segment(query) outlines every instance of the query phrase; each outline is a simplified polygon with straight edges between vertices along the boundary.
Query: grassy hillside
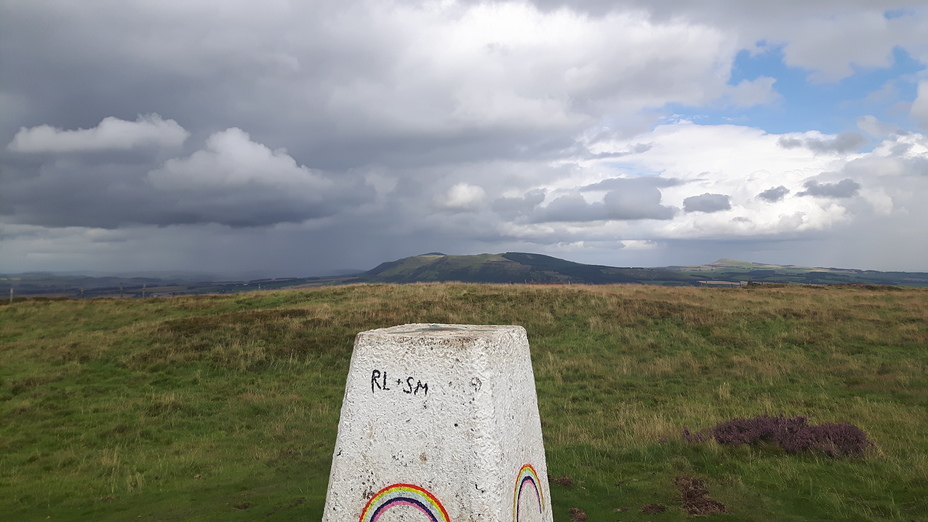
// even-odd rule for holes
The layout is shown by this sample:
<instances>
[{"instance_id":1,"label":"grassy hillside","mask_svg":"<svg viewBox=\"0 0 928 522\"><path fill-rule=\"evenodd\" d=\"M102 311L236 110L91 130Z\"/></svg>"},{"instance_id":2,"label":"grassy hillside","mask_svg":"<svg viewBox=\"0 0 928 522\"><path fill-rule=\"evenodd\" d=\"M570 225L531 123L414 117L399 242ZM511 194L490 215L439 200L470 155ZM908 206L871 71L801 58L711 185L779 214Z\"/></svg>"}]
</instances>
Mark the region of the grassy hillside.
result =
<instances>
[{"instance_id":1,"label":"grassy hillside","mask_svg":"<svg viewBox=\"0 0 928 522\"><path fill-rule=\"evenodd\" d=\"M572 520L571 509L583 510L591 520L686 520L681 485L704 482L707 495L730 511L706 520L928 520L928 290L809 287L724 289L641 286L544 286L420 284L416 285L362 285L166 299L33 300L0 306L0 520L318 520L321 513L353 338L358 331L412 322L522 324L530 338L550 474L556 522ZM706 430L728 419L764 415L807 416L810 423L850 423L862 429L874 444L864 455L835 458L822 453L787 453L777 445L734 446L682 440L683 429Z\"/></svg>"},{"instance_id":2,"label":"grassy hillside","mask_svg":"<svg viewBox=\"0 0 928 522\"><path fill-rule=\"evenodd\" d=\"M476 280L494 283L523 282L530 272L531 268L509 260L501 255L491 254L465 255L424 254L382 264L361 276L364 280L372 282L406 283L415 282L470 281Z\"/></svg>"},{"instance_id":3,"label":"grassy hillside","mask_svg":"<svg viewBox=\"0 0 928 522\"><path fill-rule=\"evenodd\" d=\"M706 281L727 282L737 285L742 282L815 285L856 284L909 286L928 287L928 273L884 272L848 269L814 268L789 265L774 265L723 259L706 265L653 268L627 268L582 264L540 254L509 252L503 254L449 255L434 253L410 257L382 264L358 277L362 281L376 283L450 282L570 284L614 284L635 283L670 286L705 286Z\"/></svg>"},{"instance_id":4,"label":"grassy hillside","mask_svg":"<svg viewBox=\"0 0 928 522\"><path fill-rule=\"evenodd\" d=\"M705 265L678 267L668 267L668 269L694 279L708 279L734 281L751 281L755 283L801 284L825 285L846 284L884 285L928 287L928 273L920 272L886 272L867 270L797 266L793 265L774 265L725 259L721 259L712 263Z\"/></svg>"},{"instance_id":5,"label":"grassy hillside","mask_svg":"<svg viewBox=\"0 0 928 522\"><path fill-rule=\"evenodd\" d=\"M662 269L622 268L582 264L540 254L507 252L502 254L459 255L429 254L410 257L382 264L359 277L364 281L379 283L449 282L571 284L667 283L685 284L696 282L693 277Z\"/></svg>"}]
</instances>

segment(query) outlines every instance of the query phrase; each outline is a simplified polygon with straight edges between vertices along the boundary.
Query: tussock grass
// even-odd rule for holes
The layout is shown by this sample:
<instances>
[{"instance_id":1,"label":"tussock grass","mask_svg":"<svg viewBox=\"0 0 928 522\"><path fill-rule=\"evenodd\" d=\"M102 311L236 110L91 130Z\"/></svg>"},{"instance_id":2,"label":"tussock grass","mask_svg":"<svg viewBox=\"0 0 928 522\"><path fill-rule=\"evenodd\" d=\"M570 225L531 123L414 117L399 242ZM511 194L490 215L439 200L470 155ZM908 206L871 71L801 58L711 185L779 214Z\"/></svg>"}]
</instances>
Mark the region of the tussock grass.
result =
<instances>
[{"instance_id":1,"label":"tussock grass","mask_svg":"<svg viewBox=\"0 0 928 522\"><path fill-rule=\"evenodd\" d=\"M686 519L673 479L680 476L698 477L731 513L706 517L733 520L926 520L928 481L928 291L915 289L781 287L736 289L672 288L645 286L544 286L418 284L410 285L366 285L232 295L141 300L18 301L0 310L0 519L196 520L319 519L352 344L356 332L410 322L522 324L529 334L551 476L572 476L574 486L552 485L556 520L569 520L569 507L581 507L592 520ZM682 429L702 430L732 418L781 414L859 426L875 444L864 456L844 459L788 454L774 447L724 447L712 442L691 445L681 440ZM641 515L640 506L656 503L669 507L663 514Z\"/></svg>"}]
</instances>

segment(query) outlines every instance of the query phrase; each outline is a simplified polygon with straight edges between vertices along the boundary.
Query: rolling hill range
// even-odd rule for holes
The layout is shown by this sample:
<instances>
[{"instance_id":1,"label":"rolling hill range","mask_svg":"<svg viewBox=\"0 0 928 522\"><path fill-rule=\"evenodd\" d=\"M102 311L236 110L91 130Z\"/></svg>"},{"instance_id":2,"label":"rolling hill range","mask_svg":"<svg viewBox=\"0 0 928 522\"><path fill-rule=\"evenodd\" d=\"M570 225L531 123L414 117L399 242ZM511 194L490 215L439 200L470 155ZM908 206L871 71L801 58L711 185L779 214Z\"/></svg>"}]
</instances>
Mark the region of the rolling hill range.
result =
<instances>
[{"instance_id":1,"label":"rolling hill range","mask_svg":"<svg viewBox=\"0 0 928 522\"><path fill-rule=\"evenodd\" d=\"M448 255L433 253L387 262L359 276L361 280L369 282L401 283L454 281L491 283L580 284L653 283L668 283L687 284L689 278L685 275L663 269L641 268L621 268L577 263L539 254L509 252L501 254L457 255Z\"/></svg>"},{"instance_id":2,"label":"rolling hill range","mask_svg":"<svg viewBox=\"0 0 928 522\"><path fill-rule=\"evenodd\" d=\"M227 281L162 277L126 277L112 276L96 277L40 273L0 275L0 293L5 297L12 287L17 297L56 297L77 298L108 297L162 297L199 294L223 294L287 288L303 288L354 283L386 283L454 282L520 284L646 284L668 286L741 286L749 284L809 284L816 285L855 284L928 287L928 272L885 272L864 270L777 265L722 259L705 265L646 268L616 267L578 263L540 254L512 252L498 254L450 255L434 252L383 263L364 273L334 277L304 277Z\"/></svg>"},{"instance_id":3,"label":"rolling hill range","mask_svg":"<svg viewBox=\"0 0 928 522\"><path fill-rule=\"evenodd\" d=\"M426 254L384 263L357 277L360 281L390 283L436 282L449 281L491 283L581 284L611 284L632 283L665 285L736 286L750 282L760 284L861 284L907 286L928 286L928 273L886 272L829 268L817 268L788 265L774 265L723 259L706 265L647 268L624 268L576 263L540 254L507 252L500 254L462 255Z\"/></svg>"}]
</instances>

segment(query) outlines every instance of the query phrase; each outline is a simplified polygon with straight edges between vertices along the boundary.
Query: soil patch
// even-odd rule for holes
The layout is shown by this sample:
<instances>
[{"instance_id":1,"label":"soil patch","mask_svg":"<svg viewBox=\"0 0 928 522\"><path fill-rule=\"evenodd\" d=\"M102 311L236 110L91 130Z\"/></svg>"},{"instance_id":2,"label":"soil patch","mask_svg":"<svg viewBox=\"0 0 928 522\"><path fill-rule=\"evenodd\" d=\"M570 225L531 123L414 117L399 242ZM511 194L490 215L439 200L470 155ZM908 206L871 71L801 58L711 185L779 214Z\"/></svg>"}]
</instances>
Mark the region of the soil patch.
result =
<instances>
[{"instance_id":1,"label":"soil patch","mask_svg":"<svg viewBox=\"0 0 928 522\"><path fill-rule=\"evenodd\" d=\"M685 476L680 476L675 479L675 484L680 492L684 510L691 515L705 515L721 513L727 513L728 511L725 505L709 497L709 491L703 480L697 478Z\"/></svg>"}]
</instances>

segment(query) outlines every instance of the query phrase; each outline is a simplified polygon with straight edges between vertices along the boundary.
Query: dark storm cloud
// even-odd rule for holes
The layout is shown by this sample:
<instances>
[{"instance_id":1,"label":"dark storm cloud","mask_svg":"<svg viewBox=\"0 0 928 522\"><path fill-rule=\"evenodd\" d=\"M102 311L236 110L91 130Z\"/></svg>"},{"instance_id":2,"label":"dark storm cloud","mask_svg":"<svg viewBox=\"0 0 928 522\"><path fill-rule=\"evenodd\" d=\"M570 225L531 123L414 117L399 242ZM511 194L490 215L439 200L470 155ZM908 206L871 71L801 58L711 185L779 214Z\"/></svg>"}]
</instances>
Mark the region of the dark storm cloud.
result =
<instances>
[{"instance_id":1,"label":"dark storm cloud","mask_svg":"<svg viewBox=\"0 0 928 522\"><path fill-rule=\"evenodd\" d=\"M528 41L494 42L508 37L475 32L483 25L490 26L493 3L437 7L425 2L315 2L223 3L221 9L208 2L143 2L100 0L96 2L21 2L0 4L0 61L4 69L0 92L24 108L21 125L72 129L91 127L108 115L128 121L140 113L157 113L176 120L200 140L223 128L240 127L262 142L285 147L297 161L326 170L344 170L374 164L407 167L479 159L548 158L574 146L576 136L598 120L604 110L615 120L643 105L659 108L670 100L699 102L709 95L699 83L718 80L716 51L726 47L719 32L678 22L652 31L622 31L623 25L638 23L621 18L602 23L552 12L537 20L545 30L557 31L563 24L584 23L571 45L557 46L541 34L528 34ZM527 5L508 4L512 9L502 14L517 22L536 16ZM8 140L17 129L0 123L0 139ZM562 72L575 66L583 76L571 81ZM681 38L695 43L685 50L671 43ZM651 125L653 117L633 126ZM474 47L474 39L488 42Z\"/></svg>"},{"instance_id":2,"label":"dark storm cloud","mask_svg":"<svg viewBox=\"0 0 928 522\"><path fill-rule=\"evenodd\" d=\"M789 149L803 147L816 152L848 152L856 150L868 142L866 138L860 134L855 132L844 132L831 139L824 139L806 138L806 139L782 137L778 140L778 144L783 147Z\"/></svg>"},{"instance_id":3,"label":"dark storm cloud","mask_svg":"<svg viewBox=\"0 0 928 522\"><path fill-rule=\"evenodd\" d=\"M77 158L61 158L47 164L29 165L24 168L6 166L4 173L4 187L0 197L0 213L12 222L53 227L86 226L113 228L146 214L149 206L140 180L145 174L146 168L137 164L117 162L103 164L87 162Z\"/></svg>"},{"instance_id":4,"label":"dark storm cloud","mask_svg":"<svg viewBox=\"0 0 928 522\"><path fill-rule=\"evenodd\" d=\"M200 140L218 130L235 126L246 130L259 141L286 147L295 159L328 170L344 170L372 163L411 166L466 160L474 157L499 158L543 154L572 145L570 138L586 116L570 116L541 125L526 118L449 122L449 114L461 108L455 79L439 77L446 72L428 56L420 57L408 25L422 15L415 4L401 2L387 10L362 3L318 1L301 3L229 4L218 10L208 3L97 2L80 4L54 1L0 6L0 61L3 65L2 94L25 103L25 119L20 125L70 129L94 127L104 116L129 120L139 113L157 113L176 120ZM0 139L8 140L17 129L0 123Z\"/></svg>"},{"instance_id":5,"label":"dark storm cloud","mask_svg":"<svg viewBox=\"0 0 928 522\"><path fill-rule=\"evenodd\" d=\"M296 18L302 19L307 34L321 34L320 18L312 15L327 9L323 1L301 7L301 12L288 13L282 4L263 4L258 8L230 4L218 9L203 3L92 2L79 4L51 1L40 5L31 3L0 6L0 57L4 70L1 88L6 95L27 102L24 126L44 124L64 129L89 128L107 116L130 119L139 113L155 112L176 120L199 136L235 125L265 137L278 134L312 142L314 136L333 135L334 126L326 113L329 91L309 78L337 75L344 64L361 65L364 57L370 59L368 71L377 70L376 54L351 52L358 47L344 40L351 35L331 36L330 45L319 42L324 49L297 33ZM284 22L289 13L294 23Z\"/></svg>"},{"instance_id":6,"label":"dark storm cloud","mask_svg":"<svg viewBox=\"0 0 928 522\"><path fill-rule=\"evenodd\" d=\"M800 196L808 196L828 198L849 198L855 196L858 192L860 188L860 184L851 179L845 179L835 183L825 183L814 180L809 180L804 183L805 190L797 194Z\"/></svg>"},{"instance_id":7,"label":"dark storm cloud","mask_svg":"<svg viewBox=\"0 0 928 522\"><path fill-rule=\"evenodd\" d=\"M19 151L21 160L4 170L4 192L0 198L0 211L14 222L56 227L79 226L114 228L127 224L173 225L180 224L215 223L235 227L251 227L300 222L335 214L344 207L356 205L373 198L373 191L359 180L346 176L335 178L298 164L284 150L273 150L252 140L248 134L236 127L214 133L200 150L156 164L143 154L132 156L130 151L115 155L102 156L97 149L113 146L124 148L148 142L145 132L110 132L113 127L125 131L129 122L104 120L99 127L78 131L49 130L43 127L21 130L9 148ZM170 134L176 137L184 134L183 130L172 129ZM48 155L47 151L68 153Z\"/></svg>"},{"instance_id":8,"label":"dark storm cloud","mask_svg":"<svg viewBox=\"0 0 928 522\"><path fill-rule=\"evenodd\" d=\"M700 195L688 197L684 199L684 208L685 212L698 212L711 213L731 209L730 196L719 194L704 193Z\"/></svg>"},{"instance_id":9,"label":"dark storm cloud","mask_svg":"<svg viewBox=\"0 0 928 522\"><path fill-rule=\"evenodd\" d=\"M784 186L780 185L766 190L760 193L757 197L766 201L771 202L777 202L782 200L790 191L789 189Z\"/></svg>"}]
</instances>

